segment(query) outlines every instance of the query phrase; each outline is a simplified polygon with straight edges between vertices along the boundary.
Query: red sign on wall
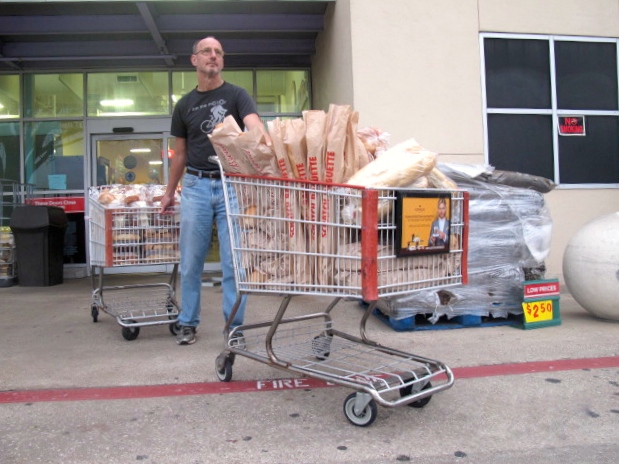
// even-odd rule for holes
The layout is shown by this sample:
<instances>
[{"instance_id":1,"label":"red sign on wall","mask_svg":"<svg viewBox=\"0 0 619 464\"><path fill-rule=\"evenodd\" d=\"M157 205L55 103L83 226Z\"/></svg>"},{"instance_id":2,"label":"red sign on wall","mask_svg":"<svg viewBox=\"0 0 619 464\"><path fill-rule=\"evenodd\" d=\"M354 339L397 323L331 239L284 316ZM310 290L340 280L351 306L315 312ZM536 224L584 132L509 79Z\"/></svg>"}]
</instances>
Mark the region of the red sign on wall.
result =
<instances>
[{"instance_id":1,"label":"red sign on wall","mask_svg":"<svg viewBox=\"0 0 619 464\"><path fill-rule=\"evenodd\" d=\"M41 197L39 198L32 198L26 201L27 204L38 206L54 206L63 208L66 213L80 213L85 211L84 208L85 202L83 197Z\"/></svg>"},{"instance_id":2,"label":"red sign on wall","mask_svg":"<svg viewBox=\"0 0 619 464\"><path fill-rule=\"evenodd\" d=\"M585 120L584 116L559 116L559 135L566 136L586 136L585 125Z\"/></svg>"}]
</instances>

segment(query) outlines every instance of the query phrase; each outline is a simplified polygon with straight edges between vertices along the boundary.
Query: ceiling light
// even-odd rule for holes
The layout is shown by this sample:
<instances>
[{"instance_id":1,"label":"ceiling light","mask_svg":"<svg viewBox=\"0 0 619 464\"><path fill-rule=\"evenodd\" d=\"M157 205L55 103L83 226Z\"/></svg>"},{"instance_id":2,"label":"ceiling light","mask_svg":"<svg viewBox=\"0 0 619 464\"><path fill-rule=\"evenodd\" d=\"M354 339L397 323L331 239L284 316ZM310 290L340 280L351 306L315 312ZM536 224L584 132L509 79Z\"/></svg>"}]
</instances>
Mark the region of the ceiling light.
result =
<instances>
[{"instance_id":1,"label":"ceiling light","mask_svg":"<svg viewBox=\"0 0 619 464\"><path fill-rule=\"evenodd\" d=\"M101 106L106 106L123 107L132 106L134 103L134 101L130 99L113 99L109 100L101 100L100 103Z\"/></svg>"},{"instance_id":2,"label":"ceiling light","mask_svg":"<svg viewBox=\"0 0 619 464\"><path fill-rule=\"evenodd\" d=\"M98 112L97 115L100 116L143 116L147 114L143 112L124 112L118 111L120 112Z\"/></svg>"},{"instance_id":3,"label":"ceiling light","mask_svg":"<svg viewBox=\"0 0 619 464\"><path fill-rule=\"evenodd\" d=\"M133 148L129 150L132 153L150 153L152 150L149 148Z\"/></svg>"},{"instance_id":4,"label":"ceiling light","mask_svg":"<svg viewBox=\"0 0 619 464\"><path fill-rule=\"evenodd\" d=\"M148 164L151 165L161 165L164 163L161 161L149 161Z\"/></svg>"}]
</instances>

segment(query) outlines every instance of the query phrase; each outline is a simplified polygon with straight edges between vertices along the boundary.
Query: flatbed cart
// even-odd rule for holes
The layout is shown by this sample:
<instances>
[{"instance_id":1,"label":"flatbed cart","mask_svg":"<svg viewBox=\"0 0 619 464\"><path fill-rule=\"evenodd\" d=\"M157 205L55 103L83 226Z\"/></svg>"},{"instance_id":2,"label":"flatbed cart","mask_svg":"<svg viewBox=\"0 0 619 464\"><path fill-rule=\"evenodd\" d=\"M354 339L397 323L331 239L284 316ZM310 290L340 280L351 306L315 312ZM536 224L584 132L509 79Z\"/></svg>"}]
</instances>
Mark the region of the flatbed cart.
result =
<instances>
[{"instance_id":1,"label":"flatbed cart","mask_svg":"<svg viewBox=\"0 0 619 464\"><path fill-rule=\"evenodd\" d=\"M283 370L356 390L345 399L343 410L349 422L357 426L369 426L377 417L377 404L386 407L405 405L423 408L433 395L453 386L454 377L450 368L441 362L384 346L368 338L366 323L379 299L429 288L442 288L464 284L467 280L468 195L466 191L425 189L410 190L378 189L305 181L227 174L223 178L237 286L237 300L224 329L224 348L216 360L216 372L220 381L230 381L236 354ZM431 204L435 215L438 197L447 199L451 230L449 243L440 252L422 244L424 240L409 235L417 210ZM243 294L282 294L283 300L272 320L230 328ZM368 304L359 321L359 335L349 334L337 329L330 313L342 298L355 299ZM329 296L332 300L325 310L293 317L285 317L288 306L294 295ZM429 231L431 222L426 218L425 228Z\"/></svg>"},{"instance_id":2,"label":"flatbed cart","mask_svg":"<svg viewBox=\"0 0 619 464\"><path fill-rule=\"evenodd\" d=\"M89 243L92 289L91 315L93 322L97 322L101 310L115 318L120 326L123 338L129 341L137 339L141 327L167 324L172 335L179 333L178 316L181 310L175 296L179 262L178 243L180 229L176 214L159 215L159 208L150 206L106 208L91 197L89 203ZM168 282L135 284L116 286L104 286L104 278L105 268L155 265L173 265L172 271Z\"/></svg>"}]
</instances>

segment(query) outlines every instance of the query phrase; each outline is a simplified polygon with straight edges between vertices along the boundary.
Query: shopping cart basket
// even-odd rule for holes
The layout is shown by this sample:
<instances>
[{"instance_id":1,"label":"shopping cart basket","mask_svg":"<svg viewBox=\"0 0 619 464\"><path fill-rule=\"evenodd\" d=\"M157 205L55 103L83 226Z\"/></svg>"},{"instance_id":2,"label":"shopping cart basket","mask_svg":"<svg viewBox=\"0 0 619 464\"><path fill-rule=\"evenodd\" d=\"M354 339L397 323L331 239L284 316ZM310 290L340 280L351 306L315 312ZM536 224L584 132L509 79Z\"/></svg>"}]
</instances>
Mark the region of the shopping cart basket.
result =
<instances>
[{"instance_id":1,"label":"shopping cart basket","mask_svg":"<svg viewBox=\"0 0 619 464\"><path fill-rule=\"evenodd\" d=\"M450 368L441 362L383 346L367 337L366 324L379 299L430 288L443 288L467 283L466 262L468 195L465 191L425 189L415 190L377 189L315 182L226 174L223 178L237 288L237 301L224 329L224 348L216 360L217 376L222 381L231 381L235 355L240 355L286 371L322 380L357 390L344 400L344 414L353 425L368 426L377 417L377 404L387 407L406 405L424 407L433 395L452 386L455 379ZM437 198L446 198L450 204L451 236L448 245L438 252L411 234L409 238L402 235L408 226L403 220L414 220L417 197L421 203ZM283 300L272 320L230 328L243 294L282 294ZM355 298L368 304L361 317L358 336L337 330L330 312L342 298ZM286 311L292 297L300 294L331 297L332 301L324 311L286 318Z\"/></svg>"},{"instance_id":2,"label":"shopping cart basket","mask_svg":"<svg viewBox=\"0 0 619 464\"><path fill-rule=\"evenodd\" d=\"M175 296L179 260L178 241L180 230L177 214L159 214L160 208L151 206L106 208L94 199L89 198L89 245L92 287L92 296L91 315L94 323L98 321L99 312L103 311L116 319L121 328L122 336L127 340L135 340L139 335L140 327L167 324L171 333L175 335L179 332L178 317L180 309ZM104 286L104 268L155 265L172 265L172 271L168 282L110 286Z\"/></svg>"}]
</instances>

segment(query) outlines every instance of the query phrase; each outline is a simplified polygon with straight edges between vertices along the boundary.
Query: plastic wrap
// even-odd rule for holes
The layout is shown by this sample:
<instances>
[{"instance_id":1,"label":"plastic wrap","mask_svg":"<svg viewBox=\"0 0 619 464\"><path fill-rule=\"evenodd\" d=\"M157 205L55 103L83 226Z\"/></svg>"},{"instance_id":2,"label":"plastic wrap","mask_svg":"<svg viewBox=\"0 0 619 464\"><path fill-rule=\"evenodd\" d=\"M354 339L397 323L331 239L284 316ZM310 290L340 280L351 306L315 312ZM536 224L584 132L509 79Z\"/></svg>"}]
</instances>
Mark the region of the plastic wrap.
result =
<instances>
[{"instance_id":1,"label":"plastic wrap","mask_svg":"<svg viewBox=\"0 0 619 464\"><path fill-rule=\"evenodd\" d=\"M464 314L499 317L522 313L523 281L543 279L544 262L550 251L552 220L542 192L537 188L541 185L551 186L544 179L501 172L500 176L492 175L494 169L489 166L476 166L438 163L437 168L469 193L468 285L442 290L425 290L379 302L379 309L397 320L416 314L430 314L429 322L435 322L442 316L452 317ZM497 183L499 179L516 179L521 188ZM525 184L526 179L532 186Z\"/></svg>"}]
</instances>

